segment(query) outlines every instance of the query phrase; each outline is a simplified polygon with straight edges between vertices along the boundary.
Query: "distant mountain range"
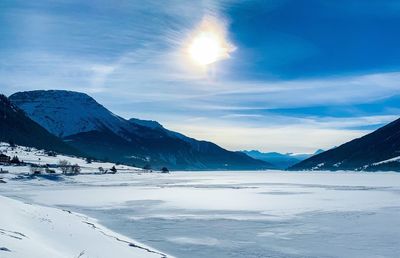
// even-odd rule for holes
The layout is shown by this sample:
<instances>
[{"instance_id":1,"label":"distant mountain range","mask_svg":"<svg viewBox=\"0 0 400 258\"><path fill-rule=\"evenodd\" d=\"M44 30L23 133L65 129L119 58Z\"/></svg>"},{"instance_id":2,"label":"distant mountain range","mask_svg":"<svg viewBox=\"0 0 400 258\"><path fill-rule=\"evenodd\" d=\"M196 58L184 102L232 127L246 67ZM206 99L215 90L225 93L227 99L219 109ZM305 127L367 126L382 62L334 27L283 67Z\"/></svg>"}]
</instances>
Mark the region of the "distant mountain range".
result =
<instances>
[{"instance_id":1,"label":"distant mountain range","mask_svg":"<svg viewBox=\"0 0 400 258\"><path fill-rule=\"evenodd\" d=\"M162 125L155 121L142 120L134 118L127 120L112 113L89 96L83 93L56 90L19 92L12 95L8 98L15 106L24 111L27 116L52 134L52 137L62 143L61 139L70 146L95 158L139 166L150 165L154 167L166 166L173 169L196 169L200 170L223 169L235 170L240 169L265 169L273 167L270 163L252 158L242 152L234 152L226 150L213 143L205 141L200 141L166 129Z\"/></svg>"},{"instance_id":2,"label":"distant mountain range","mask_svg":"<svg viewBox=\"0 0 400 258\"><path fill-rule=\"evenodd\" d=\"M4 142L8 142L29 147L34 147L40 149L50 150L62 153L73 155L84 156L82 152L70 146L57 137L53 135L41 126L32 120L21 110L10 102L6 96L0 94L0 141Z\"/></svg>"},{"instance_id":3,"label":"distant mountain range","mask_svg":"<svg viewBox=\"0 0 400 258\"><path fill-rule=\"evenodd\" d=\"M300 162L301 161L311 157L312 156L323 152L323 150L317 150L315 153L311 154L300 154L288 153L284 154L276 152L270 152L264 153L256 150L246 151L247 150L243 151L242 152L256 159L262 160L272 164L275 168L280 169L286 169Z\"/></svg>"},{"instance_id":4,"label":"distant mountain range","mask_svg":"<svg viewBox=\"0 0 400 258\"><path fill-rule=\"evenodd\" d=\"M399 119L367 135L344 144L340 146L314 156L299 163L291 167L290 170L352 170L383 171L387 171L391 170L396 171L400 171L400 119Z\"/></svg>"},{"instance_id":5,"label":"distant mountain range","mask_svg":"<svg viewBox=\"0 0 400 258\"><path fill-rule=\"evenodd\" d=\"M273 168L295 170L335 170L400 171L400 119L393 122L381 128L370 134L324 152L320 150L313 154L283 154L275 152L264 153L257 151L234 152L226 150L211 142L197 140L167 129L158 122L134 118L127 120L112 113L89 96L82 93L67 91L52 90L48 91L32 91L15 93L8 98L0 94L0 141L10 141L16 144L50 150L71 155L90 157L102 160L138 166L150 165L157 169L163 166L173 169L192 170L248 170Z\"/></svg>"}]
</instances>

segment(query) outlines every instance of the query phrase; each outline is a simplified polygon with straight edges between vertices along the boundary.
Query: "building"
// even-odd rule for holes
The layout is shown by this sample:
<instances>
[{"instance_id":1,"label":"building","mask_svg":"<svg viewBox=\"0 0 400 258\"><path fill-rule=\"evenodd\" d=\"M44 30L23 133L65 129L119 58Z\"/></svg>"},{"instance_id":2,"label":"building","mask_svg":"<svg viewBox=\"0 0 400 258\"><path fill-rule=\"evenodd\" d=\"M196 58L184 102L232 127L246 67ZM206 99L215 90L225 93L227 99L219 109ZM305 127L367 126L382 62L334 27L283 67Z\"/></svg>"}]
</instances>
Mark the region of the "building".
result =
<instances>
[{"instance_id":1,"label":"building","mask_svg":"<svg viewBox=\"0 0 400 258\"><path fill-rule=\"evenodd\" d=\"M0 154L0 163L10 163L11 158L8 156L4 154Z\"/></svg>"}]
</instances>

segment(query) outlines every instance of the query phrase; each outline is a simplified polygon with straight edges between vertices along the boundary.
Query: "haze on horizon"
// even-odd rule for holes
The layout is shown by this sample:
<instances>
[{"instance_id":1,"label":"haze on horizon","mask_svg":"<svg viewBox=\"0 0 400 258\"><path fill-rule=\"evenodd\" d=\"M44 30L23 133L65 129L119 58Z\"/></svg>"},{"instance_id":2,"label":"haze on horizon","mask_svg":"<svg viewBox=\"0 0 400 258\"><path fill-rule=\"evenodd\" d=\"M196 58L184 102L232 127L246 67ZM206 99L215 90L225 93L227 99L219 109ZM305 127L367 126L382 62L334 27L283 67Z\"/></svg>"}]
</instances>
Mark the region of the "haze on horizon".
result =
<instances>
[{"instance_id":1,"label":"haze on horizon","mask_svg":"<svg viewBox=\"0 0 400 258\"><path fill-rule=\"evenodd\" d=\"M1 93L8 95L18 91L42 89L62 89L86 92L115 113L124 117L157 120L168 128L199 139L206 139L232 150L255 149L263 151L296 152L313 152L318 149L327 149L369 132L397 118L400 110L400 33L400 5L398 1L358 0L341 1L303 0L236 1L232 0L172 1L69 1L41 0L37 1L5 0L0 2L0 77Z\"/></svg>"}]
</instances>

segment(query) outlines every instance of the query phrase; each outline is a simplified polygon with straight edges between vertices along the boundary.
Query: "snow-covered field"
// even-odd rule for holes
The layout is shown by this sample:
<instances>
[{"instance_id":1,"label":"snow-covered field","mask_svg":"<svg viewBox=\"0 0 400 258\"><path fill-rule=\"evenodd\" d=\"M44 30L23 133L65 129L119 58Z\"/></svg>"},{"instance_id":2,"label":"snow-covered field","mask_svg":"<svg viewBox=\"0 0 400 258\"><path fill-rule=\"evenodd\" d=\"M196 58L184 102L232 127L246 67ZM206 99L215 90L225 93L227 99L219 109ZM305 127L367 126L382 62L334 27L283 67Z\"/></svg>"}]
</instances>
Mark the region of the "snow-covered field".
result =
<instances>
[{"instance_id":1,"label":"snow-covered field","mask_svg":"<svg viewBox=\"0 0 400 258\"><path fill-rule=\"evenodd\" d=\"M134 167L123 165L117 165L113 163L107 162L103 162L93 161L89 163L84 159L82 158L63 155L50 156L45 153L45 151L27 147L21 146L9 147L11 146L7 143L0 142L0 152L8 156L12 157L17 156L19 160L29 164L33 164L41 166L47 165L57 165L59 161L63 160L67 161L73 165L76 164L81 167L81 173L99 173L99 167L101 167L108 170L115 166L118 171L123 172L143 172L142 169ZM28 165L26 166L2 166L2 168L10 172L21 173L26 173L30 170ZM60 172L57 168L55 172Z\"/></svg>"},{"instance_id":2,"label":"snow-covered field","mask_svg":"<svg viewBox=\"0 0 400 258\"><path fill-rule=\"evenodd\" d=\"M52 186L62 187L66 184L76 182L76 178L61 175L60 169L52 167L61 160L65 160L73 164L78 164L81 168L81 175L103 176L99 172L99 166L107 170L114 166L121 173L148 173L148 171L133 167L104 162L95 162L87 163L85 159L61 155L49 156L44 151L21 146L11 147L5 143L0 143L0 152L11 157L18 156L19 160L24 161L27 165L0 165L0 208L0 257L37 258L50 257L54 258L91 257L167 257L167 255L132 239L112 231L99 224L96 219L69 210L51 207L47 205L38 205L22 197L38 188L48 189ZM48 165L54 170L54 174L43 173L42 175L32 175L30 169L31 164L41 166ZM4 196L11 194L12 199Z\"/></svg>"},{"instance_id":3,"label":"snow-covered field","mask_svg":"<svg viewBox=\"0 0 400 258\"><path fill-rule=\"evenodd\" d=\"M135 173L123 173L99 175L89 174L51 178L37 177L17 177L11 174L3 176L7 184L0 184L0 195L6 196L36 205L32 206L2 198L0 201L17 208L24 214L26 209L30 214L23 218L24 224L17 224L17 220L4 222L2 216L12 216L12 212L0 213L0 229L22 232L28 224L25 232L31 242L25 245L14 239L14 244L4 241L7 237L3 232L0 236L0 246L8 248L12 252L0 251L0 257L28 257L15 255L19 248L26 250L34 244L36 248L43 244L65 252L68 257L77 257L86 244L64 243L70 230L76 232L75 227L65 229L60 221L64 221L64 216L74 216L77 224L85 218L63 212L58 209L70 210L96 219L95 223L110 229L110 234L122 234L124 239L132 239L168 254L178 257L244 257L248 258L257 257L400 257L400 248L398 244L400 237L400 173L292 172L265 171L261 172L176 172L169 174ZM96 238L83 237L91 251L93 246L101 248L102 242ZM124 252L128 245L103 236L114 245L109 247ZM109 255L99 251L100 256L85 254L80 257L125 257L121 255ZM30 209L38 209L38 205L60 208L39 208L42 215L35 217ZM47 225L59 225L53 234L41 228ZM46 221L44 214L52 216L51 223ZM84 224L86 230L97 231ZM147 257L133 253L131 257ZM27 223L31 215L36 218ZM41 237L34 237L37 230Z\"/></svg>"}]
</instances>

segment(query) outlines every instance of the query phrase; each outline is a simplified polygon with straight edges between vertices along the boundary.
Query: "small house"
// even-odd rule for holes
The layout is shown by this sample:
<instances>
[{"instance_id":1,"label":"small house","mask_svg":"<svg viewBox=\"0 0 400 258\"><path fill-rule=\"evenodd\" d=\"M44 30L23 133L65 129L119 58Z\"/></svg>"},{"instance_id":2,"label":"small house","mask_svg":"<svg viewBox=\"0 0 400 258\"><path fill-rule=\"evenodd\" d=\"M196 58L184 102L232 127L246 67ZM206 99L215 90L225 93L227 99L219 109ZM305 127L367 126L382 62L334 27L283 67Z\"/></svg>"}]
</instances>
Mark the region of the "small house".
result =
<instances>
[{"instance_id":1,"label":"small house","mask_svg":"<svg viewBox=\"0 0 400 258\"><path fill-rule=\"evenodd\" d=\"M11 157L8 156L4 154L0 154L0 163L10 163Z\"/></svg>"}]
</instances>

